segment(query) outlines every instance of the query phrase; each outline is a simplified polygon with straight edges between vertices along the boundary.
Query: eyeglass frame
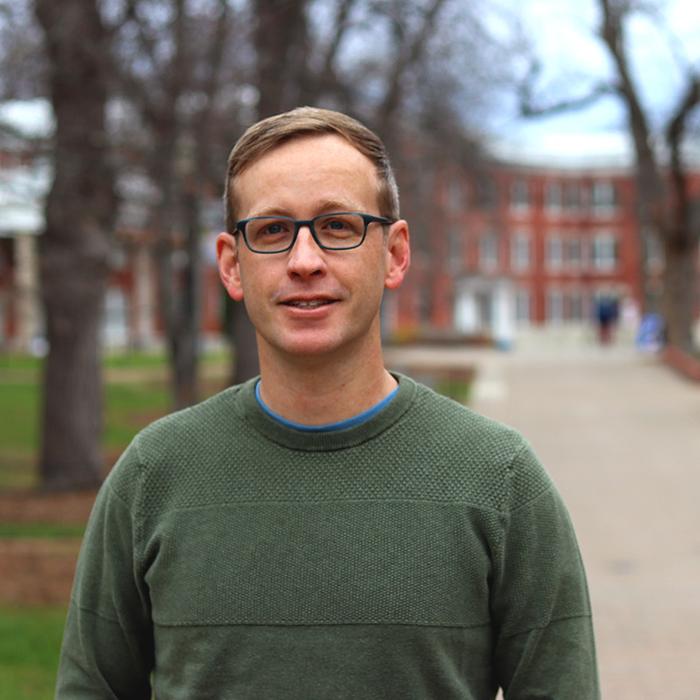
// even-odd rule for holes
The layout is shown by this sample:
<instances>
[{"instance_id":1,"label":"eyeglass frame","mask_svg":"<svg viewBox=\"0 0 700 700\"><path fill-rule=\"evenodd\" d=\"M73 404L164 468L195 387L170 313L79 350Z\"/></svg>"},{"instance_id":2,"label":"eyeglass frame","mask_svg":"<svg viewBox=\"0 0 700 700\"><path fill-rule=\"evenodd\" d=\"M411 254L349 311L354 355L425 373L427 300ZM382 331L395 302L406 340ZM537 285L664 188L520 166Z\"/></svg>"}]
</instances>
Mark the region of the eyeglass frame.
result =
<instances>
[{"instance_id":1,"label":"eyeglass frame","mask_svg":"<svg viewBox=\"0 0 700 700\"><path fill-rule=\"evenodd\" d=\"M385 227L396 223L396 219L359 212L340 211L320 214L308 220L297 220L287 216L263 215L240 220L235 225L234 232L240 232L248 249L255 254L275 254L287 252L293 248L297 240L300 229L304 227L308 228L316 244L323 250L334 251L351 250L360 247L366 238L368 228L371 223L378 223ZM349 246L335 247L328 247L322 244L316 234L314 222L320 219L336 215L354 215L363 218L364 228L362 236L358 243ZM286 247L279 250L265 251L254 249L249 242L245 232L246 227L249 222L263 219L275 219L292 223L294 227L294 232L290 244Z\"/></svg>"}]
</instances>

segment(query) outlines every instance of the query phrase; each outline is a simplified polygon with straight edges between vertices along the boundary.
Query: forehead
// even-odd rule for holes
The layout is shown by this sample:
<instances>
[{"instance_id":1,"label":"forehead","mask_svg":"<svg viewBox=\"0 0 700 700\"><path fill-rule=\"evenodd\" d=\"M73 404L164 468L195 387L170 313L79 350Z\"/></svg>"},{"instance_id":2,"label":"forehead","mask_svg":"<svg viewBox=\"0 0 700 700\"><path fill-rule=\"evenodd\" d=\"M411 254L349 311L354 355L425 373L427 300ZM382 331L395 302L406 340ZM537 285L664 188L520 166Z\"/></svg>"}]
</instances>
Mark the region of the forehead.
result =
<instances>
[{"instance_id":1,"label":"forehead","mask_svg":"<svg viewBox=\"0 0 700 700\"><path fill-rule=\"evenodd\" d=\"M379 186L375 166L364 154L342 137L334 134L322 134L296 137L275 147L253 162L233 179L232 185L238 213L241 218L271 211L302 216L301 209L305 209L304 216L322 202L337 202L353 209L376 209Z\"/></svg>"}]
</instances>

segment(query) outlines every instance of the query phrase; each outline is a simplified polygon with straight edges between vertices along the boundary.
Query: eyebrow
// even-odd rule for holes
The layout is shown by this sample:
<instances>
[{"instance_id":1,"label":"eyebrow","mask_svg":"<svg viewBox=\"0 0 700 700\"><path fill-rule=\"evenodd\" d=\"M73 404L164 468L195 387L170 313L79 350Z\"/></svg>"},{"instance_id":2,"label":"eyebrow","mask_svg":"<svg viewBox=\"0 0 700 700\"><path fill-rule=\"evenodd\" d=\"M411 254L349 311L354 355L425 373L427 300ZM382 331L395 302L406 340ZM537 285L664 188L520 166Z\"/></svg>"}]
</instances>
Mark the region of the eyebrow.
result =
<instances>
[{"instance_id":1,"label":"eyebrow","mask_svg":"<svg viewBox=\"0 0 700 700\"><path fill-rule=\"evenodd\" d=\"M356 206L348 202L342 202L338 200L328 199L318 202L315 209L319 214L346 211L361 211ZM291 214L291 210L281 207L265 207L249 217L248 218L260 216L286 216L290 218L296 218Z\"/></svg>"},{"instance_id":2,"label":"eyebrow","mask_svg":"<svg viewBox=\"0 0 700 700\"><path fill-rule=\"evenodd\" d=\"M318 211L321 212L344 211L359 211L359 209L354 205L347 202L342 202L335 200L324 200L319 203Z\"/></svg>"}]
</instances>

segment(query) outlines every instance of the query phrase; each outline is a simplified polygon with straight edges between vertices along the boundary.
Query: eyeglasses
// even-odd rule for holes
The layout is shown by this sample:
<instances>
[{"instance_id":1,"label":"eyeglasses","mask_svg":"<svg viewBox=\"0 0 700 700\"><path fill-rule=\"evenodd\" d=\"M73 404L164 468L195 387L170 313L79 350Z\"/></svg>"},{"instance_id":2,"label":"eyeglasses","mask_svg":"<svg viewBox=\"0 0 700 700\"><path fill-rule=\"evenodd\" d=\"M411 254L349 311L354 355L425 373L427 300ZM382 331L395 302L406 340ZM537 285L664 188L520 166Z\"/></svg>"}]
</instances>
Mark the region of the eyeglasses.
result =
<instances>
[{"instance_id":1,"label":"eyeglasses","mask_svg":"<svg viewBox=\"0 0 700 700\"><path fill-rule=\"evenodd\" d=\"M349 250L361 246L365 239L369 224L376 223L386 226L396 223L393 219L357 212L335 212L316 216L309 220L296 220L290 217L280 216L262 216L245 219L237 222L235 229L241 233L247 246L252 252L264 254L283 253L293 248L301 227L308 227L315 242L324 250Z\"/></svg>"}]
</instances>

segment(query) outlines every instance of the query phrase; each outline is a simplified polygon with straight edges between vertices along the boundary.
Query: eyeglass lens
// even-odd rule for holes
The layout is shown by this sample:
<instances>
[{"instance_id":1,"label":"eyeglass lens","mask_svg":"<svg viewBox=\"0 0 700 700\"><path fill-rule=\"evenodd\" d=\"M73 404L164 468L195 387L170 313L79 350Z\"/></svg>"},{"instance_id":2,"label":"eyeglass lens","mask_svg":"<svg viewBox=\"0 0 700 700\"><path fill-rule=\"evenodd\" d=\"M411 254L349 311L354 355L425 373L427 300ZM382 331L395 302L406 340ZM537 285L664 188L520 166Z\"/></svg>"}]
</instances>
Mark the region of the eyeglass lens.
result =
<instances>
[{"instance_id":1,"label":"eyeglass lens","mask_svg":"<svg viewBox=\"0 0 700 700\"><path fill-rule=\"evenodd\" d=\"M314 233L317 239L324 248L331 249L341 249L356 246L361 242L365 231L365 221L361 215L349 213L323 215L313 220ZM261 217L247 221L245 232L248 243L252 249L262 252L271 252L282 251L289 247L294 237L295 225L293 220L281 217Z\"/></svg>"}]
</instances>

